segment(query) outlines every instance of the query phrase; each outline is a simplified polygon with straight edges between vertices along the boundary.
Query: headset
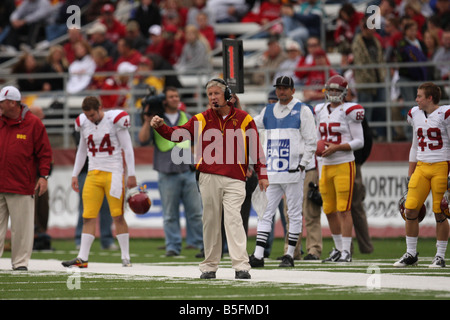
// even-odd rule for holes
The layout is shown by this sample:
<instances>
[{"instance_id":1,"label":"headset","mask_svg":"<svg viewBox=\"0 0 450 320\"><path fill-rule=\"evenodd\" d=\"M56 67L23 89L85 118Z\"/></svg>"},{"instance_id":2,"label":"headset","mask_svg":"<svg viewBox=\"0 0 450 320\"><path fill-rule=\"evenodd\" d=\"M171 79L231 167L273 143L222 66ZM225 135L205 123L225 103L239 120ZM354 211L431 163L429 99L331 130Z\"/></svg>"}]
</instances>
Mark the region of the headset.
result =
<instances>
[{"instance_id":1,"label":"headset","mask_svg":"<svg viewBox=\"0 0 450 320\"><path fill-rule=\"evenodd\" d=\"M215 81L220 83L224 85L226 87L224 93L224 97L226 101L227 101L231 100L232 96L232 92L228 85L223 79L218 78L214 78L210 80L209 80L205 86L206 89L206 87L211 81Z\"/></svg>"}]
</instances>

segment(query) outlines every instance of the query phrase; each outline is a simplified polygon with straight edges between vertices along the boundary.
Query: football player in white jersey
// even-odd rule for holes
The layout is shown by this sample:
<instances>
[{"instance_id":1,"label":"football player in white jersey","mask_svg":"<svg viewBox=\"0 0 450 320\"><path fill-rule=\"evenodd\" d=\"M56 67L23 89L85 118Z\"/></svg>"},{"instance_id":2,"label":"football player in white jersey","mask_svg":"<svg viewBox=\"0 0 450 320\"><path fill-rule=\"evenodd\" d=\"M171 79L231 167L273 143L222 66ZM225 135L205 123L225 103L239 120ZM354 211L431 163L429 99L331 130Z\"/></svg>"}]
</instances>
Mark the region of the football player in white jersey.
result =
<instances>
[{"instance_id":1,"label":"football player in white jersey","mask_svg":"<svg viewBox=\"0 0 450 320\"><path fill-rule=\"evenodd\" d=\"M351 213L351 204L355 175L355 159L353 151L362 148L364 144L362 121L364 117L364 109L360 104L344 102L348 86L347 82L340 74L332 77L326 82L325 89L326 102L315 106L315 114L319 140L325 141L326 148L322 154L319 187L323 200L323 210L326 215L335 246L330 255L324 262L348 262L352 261L351 252L352 233L353 223Z\"/></svg>"},{"instance_id":2,"label":"football player in white jersey","mask_svg":"<svg viewBox=\"0 0 450 320\"><path fill-rule=\"evenodd\" d=\"M128 226L124 218L124 205L125 187L132 188L137 186L135 171L134 153L131 139L128 129L130 125L130 118L127 112L120 110L104 111L97 98L91 96L84 99L82 105L83 113L78 116L75 122L75 129L80 132L80 141L77 152L72 177L72 188L79 193L78 176L86 160L87 155L89 159L89 166L82 197L84 210L83 215L83 228L79 253L77 258L61 263L66 267L76 266L74 267L86 268L88 264L88 258L91 246L95 238L96 219L104 198L106 196L113 219L122 257L122 265L126 267L131 266L129 251L129 239ZM128 176L126 186L124 182L124 173L123 156L125 159Z\"/></svg>"},{"instance_id":3,"label":"football player in white jersey","mask_svg":"<svg viewBox=\"0 0 450 320\"><path fill-rule=\"evenodd\" d=\"M409 158L409 169L408 173L409 181L405 205L405 225L407 252L393 265L397 267L403 267L418 264L417 246L419 230L419 212L431 190L432 196L432 209L435 215L437 243L436 242L437 251L430 267L434 268L445 267L445 254L447 246L449 231L449 224L440 207L440 203L446 190L449 170L450 132L450 105L438 106L441 95L440 88L433 83L427 82L418 87L416 101L418 105L412 108L408 113L407 120L413 127L413 138Z\"/></svg>"}]
</instances>

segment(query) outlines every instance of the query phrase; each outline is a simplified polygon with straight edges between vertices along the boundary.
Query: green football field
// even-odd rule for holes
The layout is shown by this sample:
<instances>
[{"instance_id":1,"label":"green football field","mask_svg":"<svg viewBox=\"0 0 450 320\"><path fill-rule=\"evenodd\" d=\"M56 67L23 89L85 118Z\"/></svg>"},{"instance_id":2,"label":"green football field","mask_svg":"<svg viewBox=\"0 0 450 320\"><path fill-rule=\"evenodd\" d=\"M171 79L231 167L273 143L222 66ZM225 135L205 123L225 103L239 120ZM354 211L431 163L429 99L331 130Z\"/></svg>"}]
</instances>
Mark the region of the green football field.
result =
<instances>
[{"instance_id":1,"label":"green football field","mask_svg":"<svg viewBox=\"0 0 450 320\"><path fill-rule=\"evenodd\" d=\"M395 268L391 265L405 253L405 240L401 238L391 239L373 239L375 251L370 254L360 254L356 242L352 263L327 263L304 261L295 261L295 268L279 268L276 258L282 255L283 239L275 239L271 255L263 269L251 269L252 280L235 280L229 256L225 253L215 280L201 280L198 265L201 259L195 257L197 250L183 250L182 255L175 257L164 257L165 251L158 248L164 245L164 239L132 239L130 245L133 268L121 267L120 251L102 251L97 239L92 246L88 269L62 268L60 261L74 258L78 253L72 240L54 240L52 244L54 251L34 252L27 272L11 271L10 252L5 252L0 260L0 299L25 300L145 300L172 301L168 314L178 315L191 312L196 315L210 311L205 307L212 304L216 315L230 315L249 314L270 315L275 308L270 303L287 303L291 305L293 300L446 300L450 299L450 268L428 269L435 252L435 239L419 239L419 263L418 267ZM326 238L322 258L327 256L333 245L331 239ZM256 241L252 236L248 243L248 252L252 253Z\"/></svg>"}]
</instances>

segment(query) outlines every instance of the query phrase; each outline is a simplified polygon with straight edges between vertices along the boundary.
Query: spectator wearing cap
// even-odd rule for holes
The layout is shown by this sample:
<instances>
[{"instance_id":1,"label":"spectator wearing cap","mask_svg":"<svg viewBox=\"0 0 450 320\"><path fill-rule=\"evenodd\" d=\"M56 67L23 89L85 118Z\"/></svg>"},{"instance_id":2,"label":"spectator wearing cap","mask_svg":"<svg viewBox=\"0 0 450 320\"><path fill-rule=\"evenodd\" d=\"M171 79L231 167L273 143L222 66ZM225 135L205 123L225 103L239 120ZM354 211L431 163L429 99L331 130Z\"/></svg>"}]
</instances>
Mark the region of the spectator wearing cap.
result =
<instances>
[{"instance_id":1,"label":"spectator wearing cap","mask_svg":"<svg viewBox=\"0 0 450 320\"><path fill-rule=\"evenodd\" d=\"M139 24L141 34L146 38L150 37L149 36L149 28L153 25L161 25L161 10L157 3L157 1L153 0L141 0L140 5L133 9L129 18L135 21Z\"/></svg>"},{"instance_id":2,"label":"spectator wearing cap","mask_svg":"<svg viewBox=\"0 0 450 320\"><path fill-rule=\"evenodd\" d=\"M271 36L268 40L268 45L267 49L263 54L260 62L258 66L259 69L276 70L280 65L283 62L288 58L288 55L280 44L279 38L275 36ZM257 85L263 85L265 80L266 72L255 72L252 77L253 83ZM274 79L275 71L269 71L269 75L270 79Z\"/></svg>"},{"instance_id":3,"label":"spectator wearing cap","mask_svg":"<svg viewBox=\"0 0 450 320\"><path fill-rule=\"evenodd\" d=\"M133 74L137 71L137 66L129 62L125 61L120 63L117 67L117 74L113 76L107 78L100 89L105 90L113 91L115 94L102 94L100 97L101 104L104 109L122 108L127 107L129 97L129 93L131 82L133 78Z\"/></svg>"},{"instance_id":4,"label":"spectator wearing cap","mask_svg":"<svg viewBox=\"0 0 450 320\"><path fill-rule=\"evenodd\" d=\"M312 66L317 67L327 67L329 68L312 70L306 72L305 87L307 88L303 90L304 101L310 104L315 104L319 100L323 100L325 97L323 90L322 90L328 78L338 74L334 69L330 68L330 64L328 60L326 52L322 49L319 49L313 52L314 62Z\"/></svg>"},{"instance_id":5,"label":"spectator wearing cap","mask_svg":"<svg viewBox=\"0 0 450 320\"><path fill-rule=\"evenodd\" d=\"M89 38L89 42L92 48L99 46L103 47L106 51L108 55L115 61L117 57L117 48L116 44L112 43L106 36L106 31L107 31L106 27L103 23L97 22L89 29L88 28L87 34Z\"/></svg>"},{"instance_id":6,"label":"spectator wearing cap","mask_svg":"<svg viewBox=\"0 0 450 320\"><path fill-rule=\"evenodd\" d=\"M149 28L150 38L150 43L145 52L147 54L156 54L162 57L168 61L172 66L177 62L181 54L183 47L184 43L184 39L180 39L176 38L177 30L174 26L168 26L167 28L163 28L158 25L154 25Z\"/></svg>"},{"instance_id":7,"label":"spectator wearing cap","mask_svg":"<svg viewBox=\"0 0 450 320\"><path fill-rule=\"evenodd\" d=\"M126 36L126 27L118 20L114 16L115 9L112 4L106 3L108 4L104 4L101 10L101 15L99 21L107 27L106 36L112 43L117 43L119 39Z\"/></svg>"},{"instance_id":8,"label":"spectator wearing cap","mask_svg":"<svg viewBox=\"0 0 450 320\"><path fill-rule=\"evenodd\" d=\"M161 54L163 51L164 40L162 36L162 27L159 25L152 25L149 29L148 31L149 35L149 43L147 47L145 52L146 54L151 53Z\"/></svg>"},{"instance_id":9,"label":"spectator wearing cap","mask_svg":"<svg viewBox=\"0 0 450 320\"><path fill-rule=\"evenodd\" d=\"M40 119L32 113L28 107L21 103L21 95L18 89L12 86L5 86L0 92L0 148L2 156L0 158L0 176L2 180L0 184L0 257L3 252L9 219L11 223L11 261L13 270L27 270L32 252L34 237L35 203L34 197L36 192L39 197L47 191L47 181L50 171L52 156L52 151L45 127ZM40 177L36 176L39 171Z\"/></svg>"},{"instance_id":10,"label":"spectator wearing cap","mask_svg":"<svg viewBox=\"0 0 450 320\"><path fill-rule=\"evenodd\" d=\"M284 194L287 205L287 214L289 218L288 239L288 246L279 267L294 267L294 251L302 230L302 217L303 187L305 175L305 168L313 161L316 148L316 131L315 120L311 108L294 97L295 90L293 78L286 76L281 76L275 81L276 94L279 100L274 104L268 104L254 120L259 130L264 129L265 133L264 149L268 164L267 169L269 181L269 186L267 190L267 206L262 218L258 222L255 252L250 257L250 265L255 268L264 266L264 249L272 229L273 217Z\"/></svg>"},{"instance_id":11,"label":"spectator wearing cap","mask_svg":"<svg viewBox=\"0 0 450 320\"><path fill-rule=\"evenodd\" d=\"M302 57L302 52L299 43L294 40L287 39L285 46L285 49L287 53L287 59L280 64L277 72L274 77L274 85L276 80L276 79L283 75L291 77L294 81L294 85L300 85L301 83L299 78L295 74L295 70L299 62Z\"/></svg>"}]
</instances>

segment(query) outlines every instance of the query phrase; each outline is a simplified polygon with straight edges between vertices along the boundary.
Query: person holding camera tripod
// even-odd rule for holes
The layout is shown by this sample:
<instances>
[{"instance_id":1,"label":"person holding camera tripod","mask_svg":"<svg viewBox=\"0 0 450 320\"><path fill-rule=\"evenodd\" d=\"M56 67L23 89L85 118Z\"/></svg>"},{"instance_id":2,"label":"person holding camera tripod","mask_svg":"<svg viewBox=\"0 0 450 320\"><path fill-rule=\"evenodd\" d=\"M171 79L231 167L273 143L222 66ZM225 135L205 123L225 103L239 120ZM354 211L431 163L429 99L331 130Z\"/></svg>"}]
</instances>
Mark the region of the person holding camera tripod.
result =
<instances>
[{"instance_id":1,"label":"person holding camera tripod","mask_svg":"<svg viewBox=\"0 0 450 320\"><path fill-rule=\"evenodd\" d=\"M163 226L165 234L166 256L176 256L180 255L182 244L182 239L180 223L180 202L182 202L185 210L186 224L186 241L187 247L196 248L203 250L202 213L202 205L194 171L189 164L175 164L172 159L172 154L191 152L191 145L189 141L181 143L175 143L165 139L157 132L151 128L150 123L155 115L161 116L169 127L184 125L190 118L189 114L179 110L180 98L177 88L168 86L164 91L164 95L154 95L145 97L142 102L143 118L143 124L139 132L138 138L141 143L145 144L152 140L154 145L154 168L158 173L158 184L163 210ZM202 253L196 256L201 257Z\"/></svg>"}]
</instances>

